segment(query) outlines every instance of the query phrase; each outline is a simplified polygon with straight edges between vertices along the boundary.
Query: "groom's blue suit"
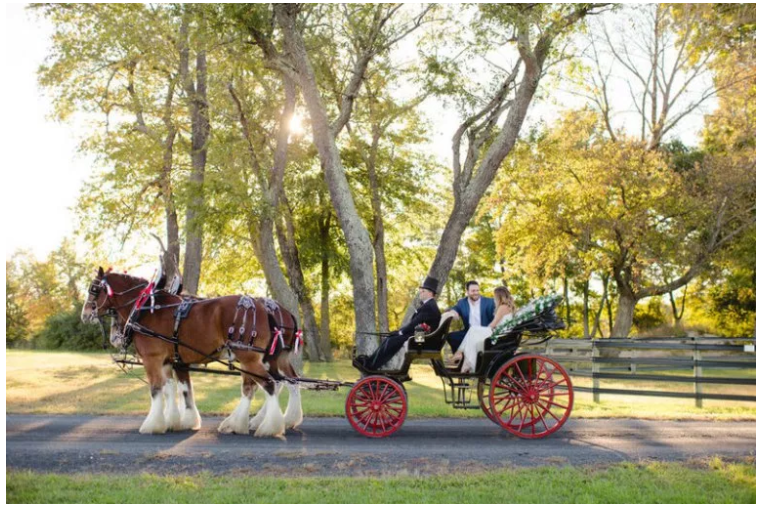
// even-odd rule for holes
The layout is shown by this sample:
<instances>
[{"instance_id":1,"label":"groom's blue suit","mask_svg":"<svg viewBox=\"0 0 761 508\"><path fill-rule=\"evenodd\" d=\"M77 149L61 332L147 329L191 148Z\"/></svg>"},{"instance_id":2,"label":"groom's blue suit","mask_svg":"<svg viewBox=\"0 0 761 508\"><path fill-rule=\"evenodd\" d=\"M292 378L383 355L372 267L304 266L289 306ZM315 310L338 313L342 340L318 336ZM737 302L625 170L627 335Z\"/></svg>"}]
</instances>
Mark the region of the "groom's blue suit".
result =
<instances>
[{"instance_id":1,"label":"groom's blue suit","mask_svg":"<svg viewBox=\"0 0 761 508\"><path fill-rule=\"evenodd\" d=\"M461 318L464 326L463 330L451 333L448 335L447 339L453 351L457 350L470 327L470 305L467 297L458 301L456 305L451 309L457 312ZM494 318L495 308L495 304L493 298L481 297L480 300L481 326L488 326Z\"/></svg>"}]
</instances>

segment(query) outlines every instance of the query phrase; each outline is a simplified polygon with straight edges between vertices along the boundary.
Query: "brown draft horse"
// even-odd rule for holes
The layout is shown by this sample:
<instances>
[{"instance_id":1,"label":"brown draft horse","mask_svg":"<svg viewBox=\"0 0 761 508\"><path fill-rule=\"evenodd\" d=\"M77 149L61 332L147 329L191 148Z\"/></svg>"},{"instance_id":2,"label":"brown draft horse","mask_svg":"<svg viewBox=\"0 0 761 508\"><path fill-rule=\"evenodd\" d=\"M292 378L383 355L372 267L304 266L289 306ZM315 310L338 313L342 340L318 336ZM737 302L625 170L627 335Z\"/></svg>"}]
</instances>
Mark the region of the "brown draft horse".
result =
<instances>
[{"instance_id":1,"label":"brown draft horse","mask_svg":"<svg viewBox=\"0 0 761 508\"><path fill-rule=\"evenodd\" d=\"M287 428L295 428L303 421L303 415L298 384L276 382L281 375L294 378L298 376L290 362L295 340L296 322L290 313L282 309L284 347L277 348L273 356L260 352L236 349L228 353L238 360L242 369L252 374L242 373L241 398L237 408L219 425L218 432L245 434L254 429L256 436L282 436ZM176 387L172 375L175 350L173 344L134 330L132 336L137 353L144 365L150 388L151 410L140 428L140 433L163 433L169 430L199 429L201 425L200 415L195 404L188 370L173 369L184 400L182 412L178 406ZM180 360L184 364L206 364L212 360L204 355L219 357L226 342L228 329L231 325L240 326L240 319L235 324L236 308L242 294L195 301L186 319L181 320L178 332ZM110 311L116 313L118 321L123 326L149 282L144 279L99 269L82 311L82 322L96 322ZM151 301L145 303L137 321L146 330L172 338L175 324L174 310L182 298L158 289L154 294L152 304L168 308L144 309ZM272 333L266 308L259 302L255 307L255 335L252 346L265 351L271 345ZM265 402L258 414L249 421L250 407L257 385L264 389ZM278 405L278 395L284 383L288 387L290 396L285 416Z\"/></svg>"}]
</instances>

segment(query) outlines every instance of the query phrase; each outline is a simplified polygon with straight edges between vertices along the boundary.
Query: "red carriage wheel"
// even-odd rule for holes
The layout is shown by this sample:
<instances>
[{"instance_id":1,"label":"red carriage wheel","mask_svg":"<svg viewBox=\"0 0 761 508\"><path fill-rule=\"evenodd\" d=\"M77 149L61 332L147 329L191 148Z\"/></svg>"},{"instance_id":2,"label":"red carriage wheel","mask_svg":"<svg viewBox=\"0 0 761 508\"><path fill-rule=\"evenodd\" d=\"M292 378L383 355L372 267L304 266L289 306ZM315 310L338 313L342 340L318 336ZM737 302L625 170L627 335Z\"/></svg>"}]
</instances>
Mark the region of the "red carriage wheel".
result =
<instances>
[{"instance_id":1,"label":"red carriage wheel","mask_svg":"<svg viewBox=\"0 0 761 508\"><path fill-rule=\"evenodd\" d=\"M490 403L489 399L490 393L491 381L488 379L480 379L478 385L477 389L478 391L479 403L482 410L487 417L492 421L496 423L499 423L491 412Z\"/></svg>"},{"instance_id":2,"label":"red carriage wheel","mask_svg":"<svg viewBox=\"0 0 761 508\"><path fill-rule=\"evenodd\" d=\"M389 436L398 430L402 425L405 419L407 411L407 401L406 394L402 385L389 378L381 376L370 376L361 380L352 388L347 397L345 409L348 420L354 429L364 436L376 438Z\"/></svg>"},{"instance_id":3,"label":"red carriage wheel","mask_svg":"<svg viewBox=\"0 0 761 508\"><path fill-rule=\"evenodd\" d=\"M493 377L489 395L490 412L497 423L511 433L522 438L539 438L546 437L562 427L570 415L573 404L573 389L571 381L565 370L556 362L549 358L534 354L515 356L504 364Z\"/></svg>"}]
</instances>

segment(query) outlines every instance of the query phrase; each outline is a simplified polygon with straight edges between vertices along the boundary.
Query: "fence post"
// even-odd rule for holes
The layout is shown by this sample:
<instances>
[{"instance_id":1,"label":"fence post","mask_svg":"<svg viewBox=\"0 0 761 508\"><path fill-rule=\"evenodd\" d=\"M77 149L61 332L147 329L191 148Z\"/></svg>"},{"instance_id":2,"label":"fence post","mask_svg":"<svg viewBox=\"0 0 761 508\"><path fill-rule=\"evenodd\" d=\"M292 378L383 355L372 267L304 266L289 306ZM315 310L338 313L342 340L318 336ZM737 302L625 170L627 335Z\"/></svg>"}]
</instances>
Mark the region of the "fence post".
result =
<instances>
[{"instance_id":1,"label":"fence post","mask_svg":"<svg viewBox=\"0 0 761 508\"><path fill-rule=\"evenodd\" d=\"M593 372L592 385L593 399L594 403L600 403L599 383L599 379L594 374L599 373L600 369L600 365L596 361L599 355L599 350L596 345L595 341L593 339L592 344L592 374Z\"/></svg>"},{"instance_id":2,"label":"fence post","mask_svg":"<svg viewBox=\"0 0 761 508\"><path fill-rule=\"evenodd\" d=\"M697 341L694 345L693 356L693 360L694 364L693 371L696 381L694 384L695 404L697 408L703 408L702 388L702 384L698 381L702 376L702 366L700 366L698 362L702 360L701 352L698 348ZM695 338L692 340L695 341Z\"/></svg>"}]
</instances>

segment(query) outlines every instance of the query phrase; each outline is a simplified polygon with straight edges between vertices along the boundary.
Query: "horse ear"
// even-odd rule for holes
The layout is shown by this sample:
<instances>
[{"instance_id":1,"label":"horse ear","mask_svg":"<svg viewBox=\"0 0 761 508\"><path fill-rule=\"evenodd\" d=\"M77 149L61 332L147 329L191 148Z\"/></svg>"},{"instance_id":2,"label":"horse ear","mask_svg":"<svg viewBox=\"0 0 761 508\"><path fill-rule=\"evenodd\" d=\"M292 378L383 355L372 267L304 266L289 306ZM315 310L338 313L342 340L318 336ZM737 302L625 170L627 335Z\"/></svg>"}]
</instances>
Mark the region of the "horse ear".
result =
<instances>
[{"instance_id":1,"label":"horse ear","mask_svg":"<svg viewBox=\"0 0 761 508\"><path fill-rule=\"evenodd\" d=\"M102 278L104 275L104 271L102 267L100 266L99 265L98 276L100 278Z\"/></svg>"}]
</instances>

